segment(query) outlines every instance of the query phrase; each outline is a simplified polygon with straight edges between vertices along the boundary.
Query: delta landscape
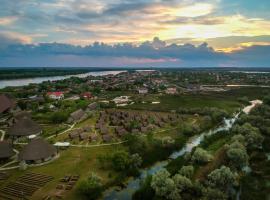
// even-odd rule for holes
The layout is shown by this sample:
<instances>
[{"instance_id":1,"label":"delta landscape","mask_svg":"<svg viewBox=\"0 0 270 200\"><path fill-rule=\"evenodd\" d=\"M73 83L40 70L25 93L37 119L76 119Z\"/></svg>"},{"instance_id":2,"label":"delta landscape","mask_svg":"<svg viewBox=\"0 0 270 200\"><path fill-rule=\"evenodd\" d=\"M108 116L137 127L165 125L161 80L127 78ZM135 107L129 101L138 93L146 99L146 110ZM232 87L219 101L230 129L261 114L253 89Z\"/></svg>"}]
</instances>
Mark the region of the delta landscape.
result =
<instances>
[{"instance_id":1,"label":"delta landscape","mask_svg":"<svg viewBox=\"0 0 270 200\"><path fill-rule=\"evenodd\" d=\"M42 1L2 0L0 8L0 200L96 200L270 200L270 1L234 0L165 0L115 0L46 0Z\"/></svg>"}]
</instances>

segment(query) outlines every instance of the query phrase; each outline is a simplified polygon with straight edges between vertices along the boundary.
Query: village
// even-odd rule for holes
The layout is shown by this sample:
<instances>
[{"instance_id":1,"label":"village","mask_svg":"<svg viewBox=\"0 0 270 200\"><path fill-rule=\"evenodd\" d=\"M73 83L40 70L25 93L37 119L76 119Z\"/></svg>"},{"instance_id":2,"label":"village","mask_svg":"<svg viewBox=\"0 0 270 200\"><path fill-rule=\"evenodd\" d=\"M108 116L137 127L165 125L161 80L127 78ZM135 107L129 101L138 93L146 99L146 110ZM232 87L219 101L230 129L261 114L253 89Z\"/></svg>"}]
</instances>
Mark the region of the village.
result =
<instances>
[{"instance_id":1,"label":"village","mask_svg":"<svg viewBox=\"0 0 270 200\"><path fill-rule=\"evenodd\" d=\"M0 158L1 162L0 169L0 183L5 183L0 189L0 199L16 199L20 198L31 199L75 199L77 195L76 191L77 183L87 170L88 165L105 180L103 184L110 186L114 185L112 180L117 178L121 172L110 169L102 170L103 166L98 164L101 157L116 149L123 151L131 147L126 146L132 139L133 135L137 137L150 138L147 145L151 150L148 154L144 152L140 156L142 160L142 165L147 165L162 158L145 159L158 149L165 152L164 156L177 148L179 142L187 140L190 136L215 126L227 117L237 111L250 100L255 93L236 87L236 90L242 91L241 95L236 92L234 97L224 97L224 94L234 92L235 88L227 85L238 84L238 80L225 79L227 73L208 73L208 79L202 74L196 78L198 74L193 71L187 79L187 72L174 73L166 71L146 70L129 72L122 72L116 75L111 75L81 78L72 77L68 79L56 81L17 87L8 87L1 90L0 101ZM58 174L51 170L60 169L57 163L65 164L72 158L75 163ZM76 165L85 166L80 169L74 170ZM214 85L212 79L219 84ZM255 84L249 82L244 84ZM9 181L10 177L14 177Z\"/></svg>"}]
</instances>

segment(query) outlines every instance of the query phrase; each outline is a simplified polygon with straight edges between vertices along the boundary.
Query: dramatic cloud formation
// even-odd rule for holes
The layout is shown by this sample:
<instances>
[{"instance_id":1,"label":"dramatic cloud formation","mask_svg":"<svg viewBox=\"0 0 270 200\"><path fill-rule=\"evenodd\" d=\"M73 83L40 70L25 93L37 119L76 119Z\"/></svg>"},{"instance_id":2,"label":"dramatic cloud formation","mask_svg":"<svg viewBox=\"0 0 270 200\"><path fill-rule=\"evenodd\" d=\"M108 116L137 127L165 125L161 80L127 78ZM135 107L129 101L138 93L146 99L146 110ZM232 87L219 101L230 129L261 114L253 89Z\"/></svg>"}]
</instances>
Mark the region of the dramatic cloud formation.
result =
<instances>
[{"instance_id":1,"label":"dramatic cloud formation","mask_svg":"<svg viewBox=\"0 0 270 200\"><path fill-rule=\"evenodd\" d=\"M101 66L133 65L140 66L146 65L159 66L247 66L267 66L269 62L266 57L269 53L270 37L270 15L269 10L270 0L253 1L245 0L138 0L35 0L2 0L0 10L0 66L40 65L46 63L49 67L54 65L61 66L92 66L96 65ZM144 42L157 36L161 38L150 42ZM96 40L105 43L95 43Z\"/></svg>"}]
</instances>

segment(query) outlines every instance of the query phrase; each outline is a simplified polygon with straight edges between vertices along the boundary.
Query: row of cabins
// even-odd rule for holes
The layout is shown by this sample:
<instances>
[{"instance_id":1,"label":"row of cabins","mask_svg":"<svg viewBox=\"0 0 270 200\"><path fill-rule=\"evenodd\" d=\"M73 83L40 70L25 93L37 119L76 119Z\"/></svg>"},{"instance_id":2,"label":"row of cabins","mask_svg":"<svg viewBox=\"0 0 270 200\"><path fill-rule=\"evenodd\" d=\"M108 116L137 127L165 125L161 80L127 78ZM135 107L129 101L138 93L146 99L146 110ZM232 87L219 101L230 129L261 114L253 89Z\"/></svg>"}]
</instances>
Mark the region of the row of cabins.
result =
<instances>
[{"instance_id":1,"label":"row of cabins","mask_svg":"<svg viewBox=\"0 0 270 200\"><path fill-rule=\"evenodd\" d=\"M129 133L137 134L138 133L146 133L151 131L156 128L160 127L164 127L167 123L174 125L179 121L180 116L175 114L164 115L158 116L160 115L150 114L142 114L138 112L119 111L115 110L108 110L105 112L100 112L100 115L95 126L95 127L101 134L102 135L109 135L109 132L108 125L114 127L115 133L120 137Z\"/></svg>"}]
</instances>

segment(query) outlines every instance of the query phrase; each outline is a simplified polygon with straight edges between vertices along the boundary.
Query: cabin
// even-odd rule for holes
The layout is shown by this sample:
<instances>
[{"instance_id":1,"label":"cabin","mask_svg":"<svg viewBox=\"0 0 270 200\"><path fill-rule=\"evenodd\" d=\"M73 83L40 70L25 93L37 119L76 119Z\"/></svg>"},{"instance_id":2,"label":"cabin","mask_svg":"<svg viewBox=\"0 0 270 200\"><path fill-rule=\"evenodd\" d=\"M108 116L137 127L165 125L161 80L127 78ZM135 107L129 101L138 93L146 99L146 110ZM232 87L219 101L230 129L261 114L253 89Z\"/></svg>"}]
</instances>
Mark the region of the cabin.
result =
<instances>
[{"instance_id":1,"label":"cabin","mask_svg":"<svg viewBox=\"0 0 270 200\"><path fill-rule=\"evenodd\" d=\"M16 122L8 129L7 133L10 137L15 138L24 137L32 135L38 135L42 133L42 131L41 126L34 121L32 119L25 116L22 118L21 118Z\"/></svg>"},{"instance_id":2,"label":"cabin","mask_svg":"<svg viewBox=\"0 0 270 200\"><path fill-rule=\"evenodd\" d=\"M91 142L96 142L98 140L98 136L95 134L91 134L90 137Z\"/></svg>"},{"instance_id":3,"label":"cabin","mask_svg":"<svg viewBox=\"0 0 270 200\"><path fill-rule=\"evenodd\" d=\"M79 122L85 120L87 118L87 114L81 109L77 110L75 112L71 113L69 119L68 118L68 123Z\"/></svg>"},{"instance_id":4,"label":"cabin","mask_svg":"<svg viewBox=\"0 0 270 200\"><path fill-rule=\"evenodd\" d=\"M147 94L148 93L148 89L146 88L139 88L138 91L139 94Z\"/></svg>"},{"instance_id":5,"label":"cabin","mask_svg":"<svg viewBox=\"0 0 270 200\"><path fill-rule=\"evenodd\" d=\"M88 140L89 138L89 137L88 133L84 132L79 134L79 138L82 142L84 140Z\"/></svg>"},{"instance_id":6,"label":"cabin","mask_svg":"<svg viewBox=\"0 0 270 200\"><path fill-rule=\"evenodd\" d=\"M14 154L15 156L15 152L13 151L12 144L6 141L0 141L0 162L3 162L7 160L13 156Z\"/></svg>"},{"instance_id":7,"label":"cabin","mask_svg":"<svg viewBox=\"0 0 270 200\"><path fill-rule=\"evenodd\" d=\"M104 135L102 135L102 138L104 142L110 142L112 140L112 136L108 134Z\"/></svg>"},{"instance_id":8,"label":"cabin","mask_svg":"<svg viewBox=\"0 0 270 200\"><path fill-rule=\"evenodd\" d=\"M4 114L10 112L15 106L15 102L13 102L10 98L3 94L1 94L0 97L0 114Z\"/></svg>"},{"instance_id":9,"label":"cabin","mask_svg":"<svg viewBox=\"0 0 270 200\"><path fill-rule=\"evenodd\" d=\"M93 96L91 92L85 92L81 94L81 97L85 99L89 99L93 98Z\"/></svg>"},{"instance_id":10,"label":"cabin","mask_svg":"<svg viewBox=\"0 0 270 200\"><path fill-rule=\"evenodd\" d=\"M47 142L46 140L40 138L36 138L36 139L31 140L21 151L18 156L18 158L20 162L24 161L27 164L39 164L48 161L52 159L57 155L57 151L55 147Z\"/></svg>"},{"instance_id":11,"label":"cabin","mask_svg":"<svg viewBox=\"0 0 270 200\"><path fill-rule=\"evenodd\" d=\"M175 87L169 87L171 88L167 88L165 92L167 94L177 94L177 88Z\"/></svg>"},{"instance_id":12,"label":"cabin","mask_svg":"<svg viewBox=\"0 0 270 200\"><path fill-rule=\"evenodd\" d=\"M64 92L60 92L62 91L58 92L47 92L47 96L51 99L58 100L64 99Z\"/></svg>"}]
</instances>

